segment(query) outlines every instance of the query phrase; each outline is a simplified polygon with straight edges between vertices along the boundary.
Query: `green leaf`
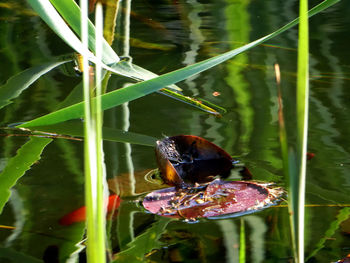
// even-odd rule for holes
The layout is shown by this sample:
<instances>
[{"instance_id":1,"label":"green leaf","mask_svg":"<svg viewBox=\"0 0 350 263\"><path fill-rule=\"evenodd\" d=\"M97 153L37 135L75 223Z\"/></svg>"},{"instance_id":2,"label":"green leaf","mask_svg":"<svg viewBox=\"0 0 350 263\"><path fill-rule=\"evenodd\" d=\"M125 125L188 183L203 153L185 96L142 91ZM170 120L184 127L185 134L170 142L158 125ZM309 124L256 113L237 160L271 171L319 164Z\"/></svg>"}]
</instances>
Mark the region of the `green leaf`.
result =
<instances>
[{"instance_id":1,"label":"green leaf","mask_svg":"<svg viewBox=\"0 0 350 263\"><path fill-rule=\"evenodd\" d=\"M28 0L28 2L32 7L57 35L76 51L83 55L85 55L91 59L95 56L88 50L84 48L81 42L68 26L52 5L48 0Z\"/></svg>"},{"instance_id":2,"label":"green leaf","mask_svg":"<svg viewBox=\"0 0 350 263\"><path fill-rule=\"evenodd\" d=\"M299 11L300 17L298 47L298 61L297 84L297 154L297 169L298 173L294 175L296 179L296 184L291 184L293 195L292 203L294 224L297 240L298 257L297 258L298 262L304 262L304 245L305 197L306 171L307 136L308 134L308 118L309 96L309 41L308 18L307 14L308 6L308 0L300 0L300 7Z\"/></svg>"},{"instance_id":3,"label":"green leaf","mask_svg":"<svg viewBox=\"0 0 350 263\"><path fill-rule=\"evenodd\" d=\"M274 32L268 35L236 49L206 60L160 76L152 79L113 91L102 96L102 109L105 110L122 104L149 94L165 87L183 80L196 74L200 73L221 63L268 40L276 36L299 23L299 19L296 19ZM79 103L46 115L28 122L19 126L20 127L28 127L52 124L72 119L83 117L83 103ZM340 0L326 0L309 11L309 16L311 16L338 2Z\"/></svg>"},{"instance_id":4,"label":"green leaf","mask_svg":"<svg viewBox=\"0 0 350 263\"><path fill-rule=\"evenodd\" d=\"M8 162L6 166L0 175L0 215L3 208L10 197L11 193L10 190L16 183L18 179L24 175L26 171L30 169L33 164L40 159L41 154L46 145L50 143L52 139L36 137L31 137L31 139L18 150L17 155L11 158Z\"/></svg>"},{"instance_id":5,"label":"green leaf","mask_svg":"<svg viewBox=\"0 0 350 263\"><path fill-rule=\"evenodd\" d=\"M165 88L164 88L159 91L159 93L180 101L190 105L208 113L212 114L216 116L221 117L221 115L216 109L224 113L227 111L223 108L207 101L201 99L199 100L186 96L183 95Z\"/></svg>"},{"instance_id":6,"label":"green leaf","mask_svg":"<svg viewBox=\"0 0 350 263\"><path fill-rule=\"evenodd\" d=\"M43 75L55 68L71 60L64 60L57 62L57 61L45 63L45 64L27 69L10 78L4 85L0 87L0 109L9 104L13 102L9 101L17 97L34 82Z\"/></svg>"},{"instance_id":7,"label":"green leaf","mask_svg":"<svg viewBox=\"0 0 350 263\"><path fill-rule=\"evenodd\" d=\"M109 141L128 143L134 144L154 147L156 142L157 138L145 135L117 129L107 127L103 127L103 139ZM57 124L47 126L43 126L33 127L31 129L36 132L41 132L61 134L80 137L84 137L83 123L80 121L73 120Z\"/></svg>"},{"instance_id":8,"label":"green leaf","mask_svg":"<svg viewBox=\"0 0 350 263\"><path fill-rule=\"evenodd\" d=\"M88 57L91 61L95 63L98 61L94 55L88 50L83 47L81 42L75 34L81 37L80 8L73 0L51 0L51 4L49 0L27 0L32 7L59 37L77 52ZM119 61L121 60L105 39L102 39L103 49L102 56L103 68L117 74L137 80L147 80L158 76L159 75L128 62ZM95 52L95 28L89 19L88 21L89 35L88 41L89 49ZM170 88L177 90L181 90L181 89L172 84ZM74 31L74 32L69 28L71 27Z\"/></svg>"},{"instance_id":9,"label":"green leaf","mask_svg":"<svg viewBox=\"0 0 350 263\"><path fill-rule=\"evenodd\" d=\"M72 0L50 0L50 1L59 13L72 29L81 37L80 9L79 6ZM118 56L104 38L103 41L103 55L102 61L108 65L116 63L120 60ZM95 51L95 28L89 19L88 23L89 37L88 41L90 50Z\"/></svg>"},{"instance_id":10,"label":"green leaf","mask_svg":"<svg viewBox=\"0 0 350 263\"><path fill-rule=\"evenodd\" d=\"M99 61L90 51L82 45L82 43L74 33L65 22L58 12L56 10L49 0L28 0L28 2L32 7L40 16L60 38L64 41L72 48L77 52L86 57L91 61L95 63ZM103 61L108 64L112 64L118 62L119 58L114 51L109 47L108 49L106 46L106 51L103 52ZM102 67L116 74L124 75L116 70L102 63ZM94 48L94 46L89 46L89 48ZM128 74L127 77L133 77Z\"/></svg>"}]
</instances>

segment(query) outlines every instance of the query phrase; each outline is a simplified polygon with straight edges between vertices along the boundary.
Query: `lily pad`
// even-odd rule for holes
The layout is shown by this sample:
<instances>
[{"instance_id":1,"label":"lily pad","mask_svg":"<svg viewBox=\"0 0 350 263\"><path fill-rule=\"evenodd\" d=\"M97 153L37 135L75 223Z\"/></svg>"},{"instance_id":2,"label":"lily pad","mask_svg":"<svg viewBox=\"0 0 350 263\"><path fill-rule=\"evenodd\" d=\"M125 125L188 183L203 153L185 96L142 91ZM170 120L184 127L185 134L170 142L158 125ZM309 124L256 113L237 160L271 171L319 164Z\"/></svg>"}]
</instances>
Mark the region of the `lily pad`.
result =
<instances>
[{"instance_id":1,"label":"lily pad","mask_svg":"<svg viewBox=\"0 0 350 263\"><path fill-rule=\"evenodd\" d=\"M253 212L266 208L276 203L283 196L283 190L270 184L244 181L224 181L217 179L204 186L205 190L196 191L196 188L178 189L172 187L151 192L144 198L143 205L149 212L166 217L179 218L185 219L191 221L200 218L210 218L235 216Z\"/></svg>"}]
</instances>

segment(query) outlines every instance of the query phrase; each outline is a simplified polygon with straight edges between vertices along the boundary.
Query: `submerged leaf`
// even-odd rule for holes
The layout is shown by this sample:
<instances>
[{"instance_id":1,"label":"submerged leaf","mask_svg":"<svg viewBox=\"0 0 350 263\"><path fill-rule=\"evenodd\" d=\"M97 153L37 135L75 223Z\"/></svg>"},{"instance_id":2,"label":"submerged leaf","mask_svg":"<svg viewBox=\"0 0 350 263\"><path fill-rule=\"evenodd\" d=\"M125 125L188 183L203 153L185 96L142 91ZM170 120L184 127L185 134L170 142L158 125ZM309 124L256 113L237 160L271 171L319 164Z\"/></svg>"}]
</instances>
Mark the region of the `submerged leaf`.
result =
<instances>
[{"instance_id":1,"label":"submerged leaf","mask_svg":"<svg viewBox=\"0 0 350 263\"><path fill-rule=\"evenodd\" d=\"M43 150L52 140L52 139L36 137L31 137L29 141L25 144L18 150L17 155L11 158L4 169L0 175L0 213L8 200L11 194L10 190L16 183L19 178L24 175L26 171L30 169L33 164L40 159L40 156Z\"/></svg>"},{"instance_id":2,"label":"submerged leaf","mask_svg":"<svg viewBox=\"0 0 350 263\"><path fill-rule=\"evenodd\" d=\"M163 218L158 220L151 225L146 231L136 237L129 243L127 245L128 248L114 255L112 263L123 262L146 262L147 257L149 252L150 253L155 249L159 249L164 245L160 240L161 235L163 234L169 222L173 221L168 218Z\"/></svg>"},{"instance_id":3,"label":"submerged leaf","mask_svg":"<svg viewBox=\"0 0 350 263\"><path fill-rule=\"evenodd\" d=\"M33 83L43 75L55 68L61 65L70 61L71 60L64 60L62 61L58 61L50 62L37 66L27 69L8 79L7 83L0 87L0 109L7 105L11 103L10 99L13 99L17 97L26 89Z\"/></svg>"}]
</instances>

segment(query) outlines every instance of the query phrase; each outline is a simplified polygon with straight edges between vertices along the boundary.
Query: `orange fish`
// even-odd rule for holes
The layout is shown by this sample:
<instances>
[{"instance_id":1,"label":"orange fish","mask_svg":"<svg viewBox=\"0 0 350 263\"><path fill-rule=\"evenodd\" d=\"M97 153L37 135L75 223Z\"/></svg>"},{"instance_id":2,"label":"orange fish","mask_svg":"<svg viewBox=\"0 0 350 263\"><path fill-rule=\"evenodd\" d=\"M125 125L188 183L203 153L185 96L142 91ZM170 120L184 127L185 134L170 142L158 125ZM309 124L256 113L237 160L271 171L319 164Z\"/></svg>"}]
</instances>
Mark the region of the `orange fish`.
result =
<instances>
[{"instance_id":1,"label":"orange fish","mask_svg":"<svg viewBox=\"0 0 350 263\"><path fill-rule=\"evenodd\" d=\"M59 224L64 225L70 225L74 223L85 221L86 217L86 207L84 206L75 210L64 216L59 220ZM109 213L115 211L119 207L121 200L119 196L115 194L109 196L108 200L107 211Z\"/></svg>"}]
</instances>

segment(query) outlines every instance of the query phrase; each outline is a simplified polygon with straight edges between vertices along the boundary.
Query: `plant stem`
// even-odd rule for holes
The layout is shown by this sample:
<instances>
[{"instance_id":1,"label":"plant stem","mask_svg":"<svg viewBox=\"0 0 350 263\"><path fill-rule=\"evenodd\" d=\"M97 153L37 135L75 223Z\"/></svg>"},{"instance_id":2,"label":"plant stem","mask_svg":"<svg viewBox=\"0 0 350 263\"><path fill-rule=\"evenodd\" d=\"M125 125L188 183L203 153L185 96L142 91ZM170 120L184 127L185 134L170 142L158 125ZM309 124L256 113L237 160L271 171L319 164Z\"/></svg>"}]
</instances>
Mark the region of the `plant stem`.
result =
<instances>
[{"instance_id":1,"label":"plant stem","mask_svg":"<svg viewBox=\"0 0 350 263\"><path fill-rule=\"evenodd\" d=\"M91 263L102 263L106 262L105 247L105 213L103 195L103 175L104 171L103 162L102 139L102 128L101 103L99 96L92 102L93 92L93 82L90 78L90 70L88 58L83 55L83 79L84 93L85 139L84 143L85 177L85 196L87 224L87 261ZM84 47L88 48L88 21L87 16L88 6L86 0L80 1L81 11L81 30L82 34L81 36ZM101 45L101 38L98 37L96 32L96 55L97 57L95 77L96 83L96 95L100 95L101 91L101 65L100 63L102 54ZM101 6L97 4L99 11L96 12L100 18L98 18L99 27L101 28L102 22ZM99 33L102 34L102 29Z\"/></svg>"},{"instance_id":2,"label":"plant stem","mask_svg":"<svg viewBox=\"0 0 350 263\"><path fill-rule=\"evenodd\" d=\"M298 52L298 64L297 97L297 155L298 173L299 177L298 184L299 193L297 199L297 211L295 208L296 215L298 222L298 258L300 263L304 262L304 221L305 217L304 213L305 207L305 192L306 170L306 154L307 144L308 122L308 104L309 94L308 71L308 65L309 67L308 58L309 47L308 38L308 16L307 14L308 4L307 0L300 0L300 20L299 29Z\"/></svg>"}]
</instances>

